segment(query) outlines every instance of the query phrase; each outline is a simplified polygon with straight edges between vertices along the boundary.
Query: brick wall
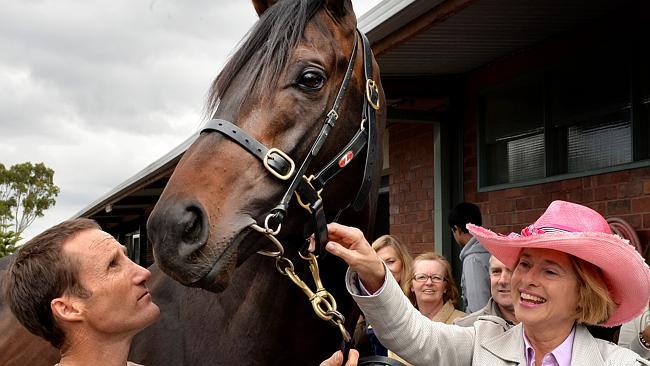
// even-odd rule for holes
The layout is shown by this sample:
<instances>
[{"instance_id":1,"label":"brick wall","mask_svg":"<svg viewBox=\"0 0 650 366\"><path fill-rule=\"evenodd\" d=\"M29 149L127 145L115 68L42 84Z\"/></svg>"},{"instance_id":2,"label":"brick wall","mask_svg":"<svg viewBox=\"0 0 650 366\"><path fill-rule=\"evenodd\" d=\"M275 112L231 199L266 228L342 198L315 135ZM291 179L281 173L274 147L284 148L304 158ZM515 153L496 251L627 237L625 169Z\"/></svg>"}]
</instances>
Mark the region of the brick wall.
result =
<instances>
[{"instance_id":1,"label":"brick wall","mask_svg":"<svg viewBox=\"0 0 650 366\"><path fill-rule=\"evenodd\" d=\"M477 172L476 125L473 110L468 109L465 125L464 148L464 199L477 204L482 209L484 225L496 232L501 233L519 232L523 227L531 224L540 216L551 201L560 199L577 203L593 208L606 218L617 217L624 219L635 229L644 249L650 244L650 167L639 168L616 172L564 180L524 187L512 188L489 192L477 192Z\"/></svg>"},{"instance_id":2,"label":"brick wall","mask_svg":"<svg viewBox=\"0 0 650 366\"><path fill-rule=\"evenodd\" d=\"M414 256L422 252L434 250L433 197L434 156L433 152L433 124L392 124L389 128L389 141L390 149L389 153L390 169L389 185L390 215L390 233L398 238L407 245Z\"/></svg>"}]
</instances>

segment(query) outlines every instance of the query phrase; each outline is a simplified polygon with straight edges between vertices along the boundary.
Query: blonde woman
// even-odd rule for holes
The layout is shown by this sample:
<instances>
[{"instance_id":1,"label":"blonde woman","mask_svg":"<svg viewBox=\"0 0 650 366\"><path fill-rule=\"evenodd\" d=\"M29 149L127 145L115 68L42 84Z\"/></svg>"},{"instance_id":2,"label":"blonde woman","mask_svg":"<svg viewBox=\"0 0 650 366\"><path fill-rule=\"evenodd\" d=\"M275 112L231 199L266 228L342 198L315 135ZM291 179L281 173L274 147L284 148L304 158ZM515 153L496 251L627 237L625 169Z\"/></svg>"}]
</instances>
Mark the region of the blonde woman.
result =
<instances>
[{"instance_id":1,"label":"blonde woman","mask_svg":"<svg viewBox=\"0 0 650 366\"><path fill-rule=\"evenodd\" d=\"M371 246L377 253L399 285L406 296L413 302L410 292L411 283L410 279L412 271L412 258L407 249L397 238L391 235L383 235L374 241ZM388 352L386 348L381 344L375 335L371 325L367 324L364 317L361 316L356 326L354 337L354 346L360 351L362 356L369 356L373 355L382 356L387 356Z\"/></svg>"}]
</instances>

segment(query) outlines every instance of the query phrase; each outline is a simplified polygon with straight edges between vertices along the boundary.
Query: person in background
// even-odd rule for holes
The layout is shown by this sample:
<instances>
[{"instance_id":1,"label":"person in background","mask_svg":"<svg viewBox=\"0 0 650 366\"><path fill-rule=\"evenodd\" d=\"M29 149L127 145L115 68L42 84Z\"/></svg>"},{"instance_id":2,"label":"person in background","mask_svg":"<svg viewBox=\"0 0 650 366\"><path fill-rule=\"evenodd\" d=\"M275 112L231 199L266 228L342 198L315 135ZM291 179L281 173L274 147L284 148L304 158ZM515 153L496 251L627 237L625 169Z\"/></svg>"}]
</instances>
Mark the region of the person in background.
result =
<instances>
[{"instance_id":1,"label":"person in background","mask_svg":"<svg viewBox=\"0 0 650 366\"><path fill-rule=\"evenodd\" d=\"M462 317L466 314L454 308L459 299L459 293L454 279L452 273L450 264L444 257L432 252L427 252L417 256L414 260L413 265L413 271L411 277L411 290L415 297L417 309L425 316L432 321L447 324L452 324L454 320ZM396 354L389 350L388 357L396 359L405 364L410 365Z\"/></svg>"},{"instance_id":2,"label":"person in background","mask_svg":"<svg viewBox=\"0 0 650 366\"><path fill-rule=\"evenodd\" d=\"M391 235L383 235L375 240L371 245L385 264L406 295L413 301L412 295L410 291L411 283L412 264L413 260L407 248L395 237ZM387 356L388 352L386 348L381 344L375 335L371 325L367 324L364 317L360 316L355 330L353 343L354 347L358 349L362 357L374 355L383 356Z\"/></svg>"},{"instance_id":3,"label":"person in background","mask_svg":"<svg viewBox=\"0 0 650 366\"><path fill-rule=\"evenodd\" d=\"M460 257L462 265L461 288L463 303L463 309L468 313L476 312L485 306L491 296L490 291L490 282L488 273L490 253L470 234L466 228L466 224L482 225L482 216L478 206L468 202L464 202L459 204L449 213L448 222L455 240L461 248Z\"/></svg>"},{"instance_id":4,"label":"person in background","mask_svg":"<svg viewBox=\"0 0 650 366\"><path fill-rule=\"evenodd\" d=\"M629 349L637 353L647 360L650 360L650 303L644 312L629 322L626 323L621 326L618 343L621 346Z\"/></svg>"},{"instance_id":5,"label":"person in background","mask_svg":"<svg viewBox=\"0 0 650 366\"><path fill-rule=\"evenodd\" d=\"M476 320L481 316L496 316L506 320L508 325L512 326L518 323L515 317L514 310L513 300L511 296L511 281L512 271L494 256L490 256L489 265L491 297L485 307L476 312L455 320L454 324L465 327L471 327Z\"/></svg>"},{"instance_id":6,"label":"person in background","mask_svg":"<svg viewBox=\"0 0 650 366\"><path fill-rule=\"evenodd\" d=\"M75 219L56 225L33 238L20 248L7 272L6 297L12 311L21 324L34 334L43 338L61 351L60 366L72 366L93 365L114 366L135 365L127 361L132 338L143 329L157 320L160 314L158 306L153 303L146 284L151 275L148 270L134 263L127 257L124 246L120 245L111 235L101 230L97 223L88 219Z\"/></svg>"}]
</instances>

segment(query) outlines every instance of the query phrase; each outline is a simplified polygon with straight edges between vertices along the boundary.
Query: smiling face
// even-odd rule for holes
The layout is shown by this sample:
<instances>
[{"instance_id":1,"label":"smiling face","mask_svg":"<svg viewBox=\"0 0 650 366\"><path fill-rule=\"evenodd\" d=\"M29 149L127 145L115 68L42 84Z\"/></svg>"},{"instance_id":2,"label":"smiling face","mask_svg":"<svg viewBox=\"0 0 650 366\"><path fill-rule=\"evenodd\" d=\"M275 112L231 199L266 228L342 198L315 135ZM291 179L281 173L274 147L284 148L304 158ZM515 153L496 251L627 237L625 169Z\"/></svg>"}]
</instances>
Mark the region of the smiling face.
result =
<instances>
[{"instance_id":1,"label":"smiling face","mask_svg":"<svg viewBox=\"0 0 650 366\"><path fill-rule=\"evenodd\" d=\"M63 253L79 263L78 275L80 284L91 294L86 298L75 298L89 332L115 335L134 334L143 329L158 319L160 312L158 306L153 303L151 297L145 285L151 274L148 270L134 263L126 256L125 248L121 245L110 235L100 230L92 229L81 232L63 245Z\"/></svg>"},{"instance_id":2,"label":"smiling face","mask_svg":"<svg viewBox=\"0 0 650 366\"><path fill-rule=\"evenodd\" d=\"M415 295L417 305L421 307L425 304L432 304L439 305L443 303L443 298L444 294L447 290L447 282L444 280L435 282L430 278L428 278L422 282L412 279L412 290ZM435 276L445 279L445 268L443 264L436 260L419 260L414 263L414 278L421 274L429 276Z\"/></svg>"},{"instance_id":3,"label":"smiling face","mask_svg":"<svg viewBox=\"0 0 650 366\"><path fill-rule=\"evenodd\" d=\"M511 294L511 281L512 271L507 268L504 264L495 257L491 255L489 262L491 293L492 297L497 304L512 311L513 311L513 302Z\"/></svg>"},{"instance_id":4,"label":"smiling face","mask_svg":"<svg viewBox=\"0 0 650 366\"><path fill-rule=\"evenodd\" d=\"M400 283L401 279L402 267L403 267L402 262L399 258L397 251L391 246L386 246L377 251L377 253L382 260L386 264L396 281Z\"/></svg>"},{"instance_id":5,"label":"smiling face","mask_svg":"<svg viewBox=\"0 0 650 366\"><path fill-rule=\"evenodd\" d=\"M579 293L579 283L568 254L548 249L524 249L517 264L512 276L512 297L517 319L527 327L541 327L545 329L557 329L561 331L573 325L576 319L576 309L578 305Z\"/></svg>"}]
</instances>

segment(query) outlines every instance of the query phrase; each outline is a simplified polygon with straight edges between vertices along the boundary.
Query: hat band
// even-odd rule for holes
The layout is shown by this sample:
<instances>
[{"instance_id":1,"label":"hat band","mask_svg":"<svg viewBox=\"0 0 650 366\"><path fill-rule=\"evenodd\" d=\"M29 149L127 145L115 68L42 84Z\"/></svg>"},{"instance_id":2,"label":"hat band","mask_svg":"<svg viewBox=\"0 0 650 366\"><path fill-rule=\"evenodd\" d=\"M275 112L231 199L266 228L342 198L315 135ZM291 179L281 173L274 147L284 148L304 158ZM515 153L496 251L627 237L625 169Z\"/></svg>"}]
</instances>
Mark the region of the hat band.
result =
<instances>
[{"instance_id":1,"label":"hat band","mask_svg":"<svg viewBox=\"0 0 650 366\"><path fill-rule=\"evenodd\" d=\"M537 227L533 224L533 225L528 226L521 230L521 234L518 236L531 236L544 234L557 232L568 233L572 232L572 231L565 229L554 227L547 226Z\"/></svg>"}]
</instances>

